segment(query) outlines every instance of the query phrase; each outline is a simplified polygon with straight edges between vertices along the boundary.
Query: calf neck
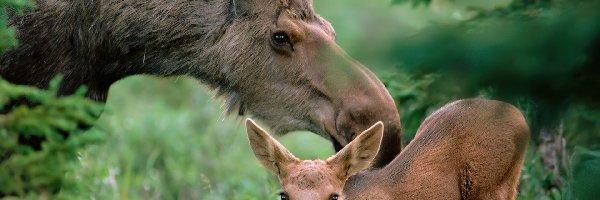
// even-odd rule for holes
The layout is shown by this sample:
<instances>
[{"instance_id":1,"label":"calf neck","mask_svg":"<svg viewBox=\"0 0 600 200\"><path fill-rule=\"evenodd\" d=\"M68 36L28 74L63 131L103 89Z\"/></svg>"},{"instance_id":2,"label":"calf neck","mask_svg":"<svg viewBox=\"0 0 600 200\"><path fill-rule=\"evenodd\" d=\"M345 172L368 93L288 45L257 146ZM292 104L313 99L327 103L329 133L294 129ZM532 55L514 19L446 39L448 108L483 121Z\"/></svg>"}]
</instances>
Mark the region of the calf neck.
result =
<instances>
[{"instance_id":1,"label":"calf neck","mask_svg":"<svg viewBox=\"0 0 600 200\"><path fill-rule=\"evenodd\" d=\"M482 199L515 199L521 171L529 138L529 129L526 121L521 112L512 105L499 101L480 99L467 99L453 102L439 109L426 118L417 131L415 138L410 143L393 161L384 168L365 171L349 178L345 185L344 193L348 199Z\"/></svg>"}]
</instances>

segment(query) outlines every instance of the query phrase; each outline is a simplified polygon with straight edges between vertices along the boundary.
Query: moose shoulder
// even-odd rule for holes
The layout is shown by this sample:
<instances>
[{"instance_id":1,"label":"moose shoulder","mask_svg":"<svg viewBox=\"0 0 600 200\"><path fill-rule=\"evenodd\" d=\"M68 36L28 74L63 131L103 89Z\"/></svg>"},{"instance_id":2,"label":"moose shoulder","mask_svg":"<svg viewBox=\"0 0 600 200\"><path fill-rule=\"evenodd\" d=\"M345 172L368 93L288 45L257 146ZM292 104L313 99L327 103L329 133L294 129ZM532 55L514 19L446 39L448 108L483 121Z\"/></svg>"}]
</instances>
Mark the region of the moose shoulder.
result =
<instances>
[{"instance_id":1,"label":"moose shoulder","mask_svg":"<svg viewBox=\"0 0 600 200\"><path fill-rule=\"evenodd\" d=\"M10 18L9 23L17 28L20 46L0 56L0 75L13 83L31 85L43 88L47 87L49 80L58 74L64 74L64 79L60 89L60 94L70 94L81 85L89 86L88 98L105 102L110 85L119 79L136 74L148 74L162 76L191 75L218 92L225 100L227 112L247 113L269 125L277 135L296 130L309 130L331 140L337 150L349 143L358 133L377 121L382 121L386 128L382 145L384 152L377 157L378 166L383 166L400 152L400 126L399 117L393 101L386 89L372 72L348 56L335 42L335 32L329 23L313 11L311 0L169 0L138 1L132 0L79 0L75 1L37 0L37 8Z\"/></svg>"}]
</instances>

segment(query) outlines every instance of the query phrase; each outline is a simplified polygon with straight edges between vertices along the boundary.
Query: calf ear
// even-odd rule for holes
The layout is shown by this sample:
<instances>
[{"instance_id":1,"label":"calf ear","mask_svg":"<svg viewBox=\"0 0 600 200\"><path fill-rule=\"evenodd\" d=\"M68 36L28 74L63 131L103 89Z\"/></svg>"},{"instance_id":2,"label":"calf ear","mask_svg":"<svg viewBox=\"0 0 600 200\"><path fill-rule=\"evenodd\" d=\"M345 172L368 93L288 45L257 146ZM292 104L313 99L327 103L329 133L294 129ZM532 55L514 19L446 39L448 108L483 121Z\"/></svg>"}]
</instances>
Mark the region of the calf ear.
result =
<instances>
[{"instance_id":1,"label":"calf ear","mask_svg":"<svg viewBox=\"0 0 600 200\"><path fill-rule=\"evenodd\" d=\"M384 127L382 122L378 122L371 127L363 132L356 138L336 154L325 161L331 166L333 170L340 179L345 181L349 177L370 166L372 162L379 150L383 134Z\"/></svg>"},{"instance_id":2,"label":"calf ear","mask_svg":"<svg viewBox=\"0 0 600 200\"><path fill-rule=\"evenodd\" d=\"M265 167L274 173L280 176L284 175L286 172L285 167L291 164L299 162L299 159L293 155L284 147L272 137L268 133L258 126L255 122L248 118L246 120L247 132L249 140L250 145L256 157L261 163Z\"/></svg>"}]
</instances>

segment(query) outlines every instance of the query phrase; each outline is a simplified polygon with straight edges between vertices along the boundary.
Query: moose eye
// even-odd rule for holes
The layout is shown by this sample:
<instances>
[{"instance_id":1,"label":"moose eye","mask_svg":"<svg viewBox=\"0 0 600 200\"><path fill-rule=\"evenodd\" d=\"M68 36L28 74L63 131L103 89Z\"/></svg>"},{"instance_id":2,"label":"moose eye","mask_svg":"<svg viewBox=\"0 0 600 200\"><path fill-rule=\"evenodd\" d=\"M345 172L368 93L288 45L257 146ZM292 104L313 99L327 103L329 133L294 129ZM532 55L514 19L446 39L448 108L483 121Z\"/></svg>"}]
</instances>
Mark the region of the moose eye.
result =
<instances>
[{"instance_id":1,"label":"moose eye","mask_svg":"<svg viewBox=\"0 0 600 200\"><path fill-rule=\"evenodd\" d=\"M289 43L290 42L289 37L285 32L277 32L272 35L273 42L278 45L284 45Z\"/></svg>"},{"instance_id":2,"label":"moose eye","mask_svg":"<svg viewBox=\"0 0 600 200\"><path fill-rule=\"evenodd\" d=\"M338 200L339 195L337 194L333 194L330 196L330 200Z\"/></svg>"},{"instance_id":3,"label":"moose eye","mask_svg":"<svg viewBox=\"0 0 600 200\"><path fill-rule=\"evenodd\" d=\"M283 200L289 200L288 196L286 195L288 194L286 194L282 192L283 193L278 194L280 195L280 199Z\"/></svg>"}]
</instances>

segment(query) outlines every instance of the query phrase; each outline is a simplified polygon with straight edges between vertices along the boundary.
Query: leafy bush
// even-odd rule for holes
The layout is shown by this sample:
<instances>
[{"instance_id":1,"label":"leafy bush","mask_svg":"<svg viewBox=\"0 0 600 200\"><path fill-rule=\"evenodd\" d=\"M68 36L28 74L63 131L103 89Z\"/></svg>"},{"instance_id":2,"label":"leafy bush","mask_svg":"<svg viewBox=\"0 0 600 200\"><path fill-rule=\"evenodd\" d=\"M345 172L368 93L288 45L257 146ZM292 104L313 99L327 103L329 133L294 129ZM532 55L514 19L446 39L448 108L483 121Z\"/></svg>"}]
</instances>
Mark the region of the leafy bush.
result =
<instances>
[{"instance_id":1,"label":"leafy bush","mask_svg":"<svg viewBox=\"0 0 600 200\"><path fill-rule=\"evenodd\" d=\"M390 92L398 102L401 111L405 135L410 136L419 123L415 120L422 119L434 108L452 99L476 96L485 96L510 102L520 107L526 113L532 132L532 147L529 152L524 170L519 199L569 199L573 198L588 199L600 188L587 180L600 178L597 172L600 168L596 165L600 144L598 121L600 117L600 93L596 92L600 85L600 18L600 2L591 0L565 1L538 1L516 0L506 6L488 10L466 5L462 11L457 4L468 4L475 1L463 1L395 0L396 4L409 2L416 6L437 4L435 9L443 9L445 5L453 12L475 12L471 17L448 23L432 23L410 36L396 37L387 47L386 60L390 60L402 74L385 77ZM584 154L581 149L587 149Z\"/></svg>"},{"instance_id":2,"label":"leafy bush","mask_svg":"<svg viewBox=\"0 0 600 200\"><path fill-rule=\"evenodd\" d=\"M12 10L9 12L20 13L25 9L31 7L34 5L32 1L28 0L2 0L0 3L0 53L2 53L5 49L9 48L13 48L17 46L19 42L15 38L15 29L12 27L8 27L7 23L8 15L9 10Z\"/></svg>"},{"instance_id":3,"label":"leafy bush","mask_svg":"<svg viewBox=\"0 0 600 200\"><path fill-rule=\"evenodd\" d=\"M77 184L65 175L72 171L78 164L77 160L78 152L85 146L103 141L103 134L98 131L91 131L84 133L85 129L93 124L103 109L103 106L84 98L85 88L81 88L77 93L72 96L60 97L56 95L60 80L60 76L52 81L49 90L42 90L25 86L17 86L0 79L0 106L6 105L13 100L27 99L29 103L3 108L9 112L0 115L0 186L0 196L9 196L35 198L48 198L56 194L62 189L75 189ZM42 138L40 150L24 142L33 138Z\"/></svg>"},{"instance_id":4,"label":"leafy bush","mask_svg":"<svg viewBox=\"0 0 600 200\"><path fill-rule=\"evenodd\" d=\"M88 100L84 97L86 90L83 86L72 96L60 97L56 95L62 78L58 77L52 81L48 90L43 90L31 87L13 85L0 78L0 187L0 197L11 198L43 199L68 198L70 190L77 190L78 186L72 176L68 176L78 165L77 159L79 151L85 146L103 141L103 134L98 131L83 132L94 123L102 111L104 106ZM27 0L2 0L0 4L0 54L7 49L16 47L18 43L15 37L15 28L6 26L9 13L19 14L25 9L33 6L33 1Z\"/></svg>"}]
</instances>

